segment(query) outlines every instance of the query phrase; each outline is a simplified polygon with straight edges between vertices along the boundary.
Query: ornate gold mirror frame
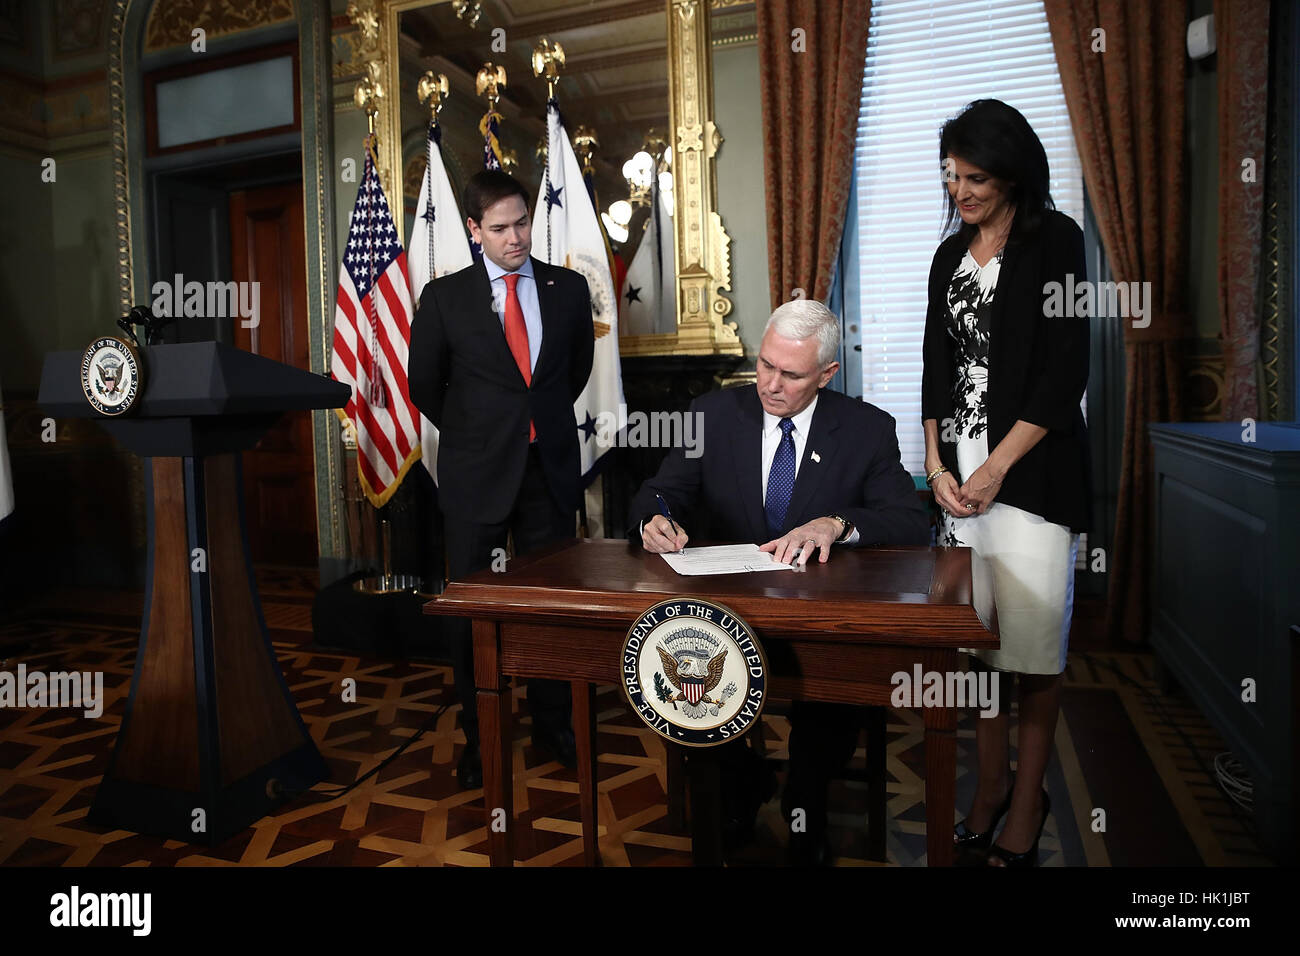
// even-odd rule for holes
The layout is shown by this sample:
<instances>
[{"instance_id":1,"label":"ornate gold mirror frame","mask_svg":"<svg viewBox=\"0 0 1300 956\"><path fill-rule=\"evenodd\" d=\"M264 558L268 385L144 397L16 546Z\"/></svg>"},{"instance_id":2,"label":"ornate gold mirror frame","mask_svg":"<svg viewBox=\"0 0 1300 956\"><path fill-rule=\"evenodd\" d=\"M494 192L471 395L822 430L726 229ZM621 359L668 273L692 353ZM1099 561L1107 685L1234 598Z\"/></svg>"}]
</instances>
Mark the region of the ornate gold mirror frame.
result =
<instances>
[{"instance_id":1,"label":"ornate gold mirror frame","mask_svg":"<svg viewBox=\"0 0 1300 956\"><path fill-rule=\"evenodd\" d=\"M722 292L731 288L729 237L718 214L715 157L723 139L713 119L709 0L666 0L671 141L674 159L675 233L677 280L677 333L619 337L620 352L623 356L744 354L735 322L725 322L733 303ZM445 0L355 0L349 11L360 28L365 46L368 31L374 31L370 59L378 62L360 82L377 81L379 110L376 116L381 180L389 196L400 196L402 168L400 106L398 44L399 14Z\"/></svg>"}]
</instances>

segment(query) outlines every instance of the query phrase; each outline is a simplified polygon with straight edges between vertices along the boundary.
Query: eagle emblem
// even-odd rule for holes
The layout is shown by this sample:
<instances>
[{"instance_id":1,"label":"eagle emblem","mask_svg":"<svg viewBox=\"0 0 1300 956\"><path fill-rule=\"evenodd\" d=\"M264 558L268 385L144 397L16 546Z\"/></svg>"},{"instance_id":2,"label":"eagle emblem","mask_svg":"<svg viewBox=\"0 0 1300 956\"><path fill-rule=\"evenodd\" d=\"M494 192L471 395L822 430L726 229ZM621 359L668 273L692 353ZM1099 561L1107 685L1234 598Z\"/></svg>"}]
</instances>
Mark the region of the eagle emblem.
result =
<instances>
[{"instance_id":1,"label":"eagle emblem","mask_svg":"<svg viewBox=\"0 0 1300 956\"><path fill-rule=\"evenodd\" d=\"M656 648L668 682L676 693L667 686L659 674L654 675L659 700L677 710L679 702L687 717L702 718L708 712L716 716L720 707L737 691L733 681L716 698L709 696L722 680L727 653L725 646L710 656L701 648L679 648L673 654L656 644ZM691 628L686 633L695 633Z\"/></svg>"},{"instance_id":2,"label":"eagle emblem","mask_svg":"<svg viewBox=\"0 0 1300 956\"><path fill-rule=\"evenodd\" d=\"M123 365L120 359L110 354L104 360L96 362L96 372L99 380L98 387L101 393L107 397L114 397L120 384Z\"/></svg>"},{"instance_id":3,"label":"eagle emblem","mask_svg":"<svg viewBox=\"0 0 1300 956\"><path fill-rule=\"evenodd\" d=\"M708 695L721 680L727 652L725 648L705 662L701 659L684 656L680 661L661 647L657 647L668 680L679 691L671 700L675 707L677 701L685 701L697 707L702 701L706 704L715 705L722 702L711 699Z\"/></svg>"},{"instance_id":4,"label":"eagle emblem","mask_svg":"<svg viewBox=\"0 0 1300 956\"><path fill-rule=\"evenodd\" d=\"M746 734L760 718L767 690L767 666L764 652L752 630L728 608L704 597L671 597L650 606L632 623L621 650L621 681L628 700L642 721L663 737L683 746L713 747Z\"/></svg>"}]
</instances>

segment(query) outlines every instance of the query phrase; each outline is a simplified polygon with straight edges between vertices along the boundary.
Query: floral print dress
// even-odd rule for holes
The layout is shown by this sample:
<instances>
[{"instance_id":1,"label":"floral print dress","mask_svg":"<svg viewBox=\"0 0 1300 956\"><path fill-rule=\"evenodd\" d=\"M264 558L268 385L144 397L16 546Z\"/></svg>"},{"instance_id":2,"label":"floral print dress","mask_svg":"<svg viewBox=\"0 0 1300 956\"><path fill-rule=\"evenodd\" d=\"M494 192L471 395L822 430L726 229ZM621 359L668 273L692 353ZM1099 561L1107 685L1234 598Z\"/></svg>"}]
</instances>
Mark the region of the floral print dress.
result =
<instances>
[{"instance_id":1,"label":"floral print dress","mask_svg":"<svg viewBox=\"0 0 1300 956\"><path fill-rule=\"evenodd\" d=\"M996 606L1001 649L968 651L994 669L1024 673L1057 674L1064 670L1072 612L1074 568L1079 538L1067 528L996 500L985 514L955 518L943 512L939 540L941 545L970 547L977 553L971 569L976 609L987 626L992 624L991 607ZM981 267L968 249L954 272L947 291L948 329L954 356L953 422L940 422L940 438L955 439L960 485L988 459L987 395L992 308L1002 262L1001 251Z\"/></svg>"}]
</instances>

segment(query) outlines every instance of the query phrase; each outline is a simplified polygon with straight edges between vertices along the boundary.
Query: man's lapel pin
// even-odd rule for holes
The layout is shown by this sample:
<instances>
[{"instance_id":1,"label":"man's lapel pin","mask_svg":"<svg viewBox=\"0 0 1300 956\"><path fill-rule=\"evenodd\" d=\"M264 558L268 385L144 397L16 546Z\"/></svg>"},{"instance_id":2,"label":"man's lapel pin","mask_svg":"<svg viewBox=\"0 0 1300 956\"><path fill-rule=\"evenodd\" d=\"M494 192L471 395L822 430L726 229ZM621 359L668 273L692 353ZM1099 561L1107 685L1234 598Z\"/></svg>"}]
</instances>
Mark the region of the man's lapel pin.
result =
<instances>
[{"instance_id":1,"label":"man's lapel pin","mask_svg":"<svg viewBox=\"0 0 1300 956\"><path fill-rule=\"evenodd\" d=\"M812 451L810 456L812 461L816 463L820 463L820 455L816 451Z\"/></svg>"}]
</instances>

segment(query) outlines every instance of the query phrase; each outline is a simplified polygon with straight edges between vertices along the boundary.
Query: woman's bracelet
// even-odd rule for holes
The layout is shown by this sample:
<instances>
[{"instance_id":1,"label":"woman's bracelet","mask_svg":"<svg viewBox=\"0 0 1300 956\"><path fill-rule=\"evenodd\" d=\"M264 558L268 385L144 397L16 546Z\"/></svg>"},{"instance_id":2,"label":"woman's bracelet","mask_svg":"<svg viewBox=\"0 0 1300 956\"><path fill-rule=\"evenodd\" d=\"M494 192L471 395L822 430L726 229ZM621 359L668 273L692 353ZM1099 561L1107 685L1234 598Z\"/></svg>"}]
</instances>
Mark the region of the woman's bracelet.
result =
<instances>
[{"instance_id":1,"label":"woman's bracelet","mask_svg":"<svg viewBox=\"0 0 1300 956\"><path fill-rule=\"evenodd\" d=\"M932 487L932 483L939 475L948 471L946 466L941 465L927 475L926 480L927 485Z\"/></svg>"}]
</instances>

